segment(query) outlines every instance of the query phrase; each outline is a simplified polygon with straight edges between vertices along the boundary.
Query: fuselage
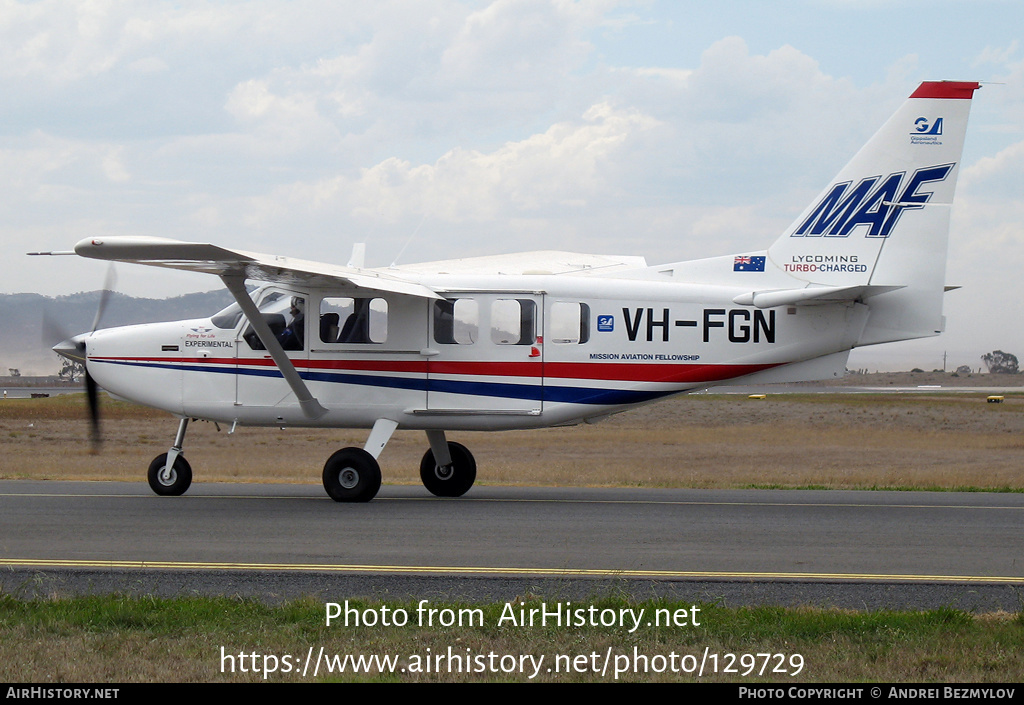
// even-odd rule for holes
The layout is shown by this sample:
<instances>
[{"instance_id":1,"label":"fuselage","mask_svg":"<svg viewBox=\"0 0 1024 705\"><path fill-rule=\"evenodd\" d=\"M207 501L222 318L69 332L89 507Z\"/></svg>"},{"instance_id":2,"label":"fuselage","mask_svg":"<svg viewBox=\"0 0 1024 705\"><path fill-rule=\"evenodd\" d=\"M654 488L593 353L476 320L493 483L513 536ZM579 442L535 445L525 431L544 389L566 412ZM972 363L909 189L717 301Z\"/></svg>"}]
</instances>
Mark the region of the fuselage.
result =
<instances>
[{"instance_id":1,"label":"fuselage","mask_svg":"<svg viewBox=\"0 0 1024 705\"><path fill-rule=\"evenodd\" d=\"M314 420L304 415L280 371L239 312L230 308L211 318L101 330L86 338L89 371L97 382L115 395L182 416L255 426L369 427L383 417L411 429L484 430L528 428L577 423L671 395L743 378L779 381L842 373L846 352L857 343L869 309L859 303L761 308L733 303L743 288L599 277L537 275L437 276L423 279L447 298L435 300L389 293L344 295L340 290L267 286L252 295L276 336L296 327L287 356L327 413ZM825 356L830 361L810 374L801 364Z\"/></svg>"}]
</instances>

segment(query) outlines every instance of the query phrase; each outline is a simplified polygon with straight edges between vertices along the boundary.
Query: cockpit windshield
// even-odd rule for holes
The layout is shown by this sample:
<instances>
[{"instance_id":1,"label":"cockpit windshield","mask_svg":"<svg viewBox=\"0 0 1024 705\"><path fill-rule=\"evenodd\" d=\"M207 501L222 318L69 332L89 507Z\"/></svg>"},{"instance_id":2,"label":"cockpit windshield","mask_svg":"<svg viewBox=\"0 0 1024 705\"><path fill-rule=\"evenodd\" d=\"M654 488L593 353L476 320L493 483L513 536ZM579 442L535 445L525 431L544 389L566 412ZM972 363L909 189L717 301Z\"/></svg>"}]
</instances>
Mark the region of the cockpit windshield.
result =
<instances>
[{"instance_id":1,"label":"cockpit windshield","mask_svg":"<svg viewBox=\"0 0 1024 705\"><path fill-rule=\"evenodd\" d=\"M253 297L259 300L258 308L272 335L277 338L285 350L304 350L304 318L306 297L290 293L272 290L255 291ZM211 317L212 324L218 328L229 330L235 330L245 315L236 301ZM247 325L241 336L253 350L262 350L266 349L251 325Z\"/></svg>"},{"instance_id":2,"label":"cockpit windshield","mask_svg":"<svg viewBox=\"0 0 1024 705\"><path fill-rule=\"evenodd\" d=\"M234 329L242 318L243 313L237 302L234 302L211 317L212 324L218 328L225 329Z\"/></svg>"},{"instance_id":3,"label":"cockpit windshield","mask_svg":"<svg viewBox=\"0 0 1024 705\"><path fill-rule=\"evenodd\" d=\"M236 301L229 305L211 317L211 322L218 328L230 330L236 328L243 317L243 313ZM261 289L255 289L250 288L249 294L255 300L260 301L258 307L261 312L266 313L276 312L281 308L287 311L287 304L280 303L285 295L279 292L271 292L261 298Z\"/></svg>"}]
</instances>

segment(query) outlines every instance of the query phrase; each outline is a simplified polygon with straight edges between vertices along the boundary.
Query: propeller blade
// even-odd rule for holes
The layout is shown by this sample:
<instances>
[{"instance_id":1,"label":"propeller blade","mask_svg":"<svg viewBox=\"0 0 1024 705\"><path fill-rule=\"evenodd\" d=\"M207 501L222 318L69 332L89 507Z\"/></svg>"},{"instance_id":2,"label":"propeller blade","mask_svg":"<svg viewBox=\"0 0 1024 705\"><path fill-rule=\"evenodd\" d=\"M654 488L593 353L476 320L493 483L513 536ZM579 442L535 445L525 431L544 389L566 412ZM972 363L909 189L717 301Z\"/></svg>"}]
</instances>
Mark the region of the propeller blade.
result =
<instances>
[{"instance_id":1,"label":"propeller blade","mask_svg":"<svg viewBox=\"0 0 1024 705\"><path fill-rule=\"evenodd\" d=\"M73 336L69 336L60 324L56 322L49 312L44 310L41 333L44 343L52 346L53 350L61 356L82 365L84 369L84 379L91 430L91 451L97 453L102 442L100 430L99 387L88 371L86 339L97 330L116 283L116 273L112 262L107 272L90 333Z\"/></svg>"},{"instance_id":2,"label":"propeller blade","mask_svg":"<svg viewBox=\"0 0 1024 705\"><path fill-rule=\"evenodd\" d=\"M86 369L84 377L91 425L91 438L92 450L95 452L102 443L100 431L99 403L98 396L98 386Z\"/></svg>"},{"instance_id":3,"label":"propeller blade","mask_svg":"<svg viewBox=\"0 0 1024 705\"><path fill-rule=\"evenodd\" d=\"M62 325L57 322L50 313L48 309L44 309L41 325L41 342L46 346L51 348L71 337Z\"/></svg>"},{"instance_id":4,"label":"propeller blade","mask_svg":"<svg viewBox=\"0 0 1024 705\"><path fill-rule=\"evenodd\" d=\"M98 329L102 316L109 301L111 293L116 285L116 272L112 261L108 268L103 290L101 291L100 300L92 326L91 332L95 332Z\"/></svg>"}]
</instances>

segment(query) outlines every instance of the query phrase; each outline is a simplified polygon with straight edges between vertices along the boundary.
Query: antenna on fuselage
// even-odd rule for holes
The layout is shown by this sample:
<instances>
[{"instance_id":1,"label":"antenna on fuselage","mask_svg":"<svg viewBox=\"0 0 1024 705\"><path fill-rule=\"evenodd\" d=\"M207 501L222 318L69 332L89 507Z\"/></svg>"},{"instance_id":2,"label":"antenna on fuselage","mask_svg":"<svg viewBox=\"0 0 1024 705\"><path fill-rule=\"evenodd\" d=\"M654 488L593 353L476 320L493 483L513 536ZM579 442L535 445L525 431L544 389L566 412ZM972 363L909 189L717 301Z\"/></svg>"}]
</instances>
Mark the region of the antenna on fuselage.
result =
<instances>
[{"instance_id":1,"label":"antenna on fuselage","mask_svg":"<svg viewBox=\"0 0 1024 705\"><path fill-rule=\"evenodd\" d=\"M425 211L419 223L414 230L393 261L389 266L389 268L395 268L399 259L404 253L408 246L419 232L425 220L427 214Z\"/></svg>"},{"instance_id":2,"label":"antenna on fuselage","mask_svg":"<svg viewBox=\"0 0 1024 705\"><path fill-rule=\"evenodd\" d=\"M347 267L361 269L365 267L365 259L366 243L354 243Z\"/></svg>"}]
</instances>

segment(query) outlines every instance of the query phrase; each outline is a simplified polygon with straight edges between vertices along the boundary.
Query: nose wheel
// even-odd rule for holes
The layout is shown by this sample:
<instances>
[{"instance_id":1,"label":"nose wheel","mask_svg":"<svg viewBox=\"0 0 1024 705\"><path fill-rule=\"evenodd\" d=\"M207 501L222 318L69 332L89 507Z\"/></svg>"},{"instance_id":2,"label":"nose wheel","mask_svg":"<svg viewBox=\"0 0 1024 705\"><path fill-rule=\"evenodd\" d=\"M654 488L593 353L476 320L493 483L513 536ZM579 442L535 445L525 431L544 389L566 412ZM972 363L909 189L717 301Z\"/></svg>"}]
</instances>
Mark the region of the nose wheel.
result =
<instances>
[{"instance_id":1,"label":"nose wheel","mask_svg":"<svg viewBox=\"0 0 1024 705\"><path fill-rule=\"evenodd\" d=\"M151 488L156 494L164 496L178 496L184 494L188 489L192 481L192 470L187 460L181 455L177 455L172 465L168 467L168 454L164 453L154 458L149 467L148 474L148 481Z\"/></svg>"},{"instance_id":2,"label":"nose wheel","mask_svg":"<svg viewBox=\"0 0 1024 705\"><path fill-rule=\"evenodd\" d=\"M184 439L189 421L188 417L180 420L174 444L168 453L161 454L154 458L149 467L147 476L149 484L154 493L163 496L180 496L188 490L192 481L192 470L190 465L182 454Z\"/></svg>"}]
</instances>

